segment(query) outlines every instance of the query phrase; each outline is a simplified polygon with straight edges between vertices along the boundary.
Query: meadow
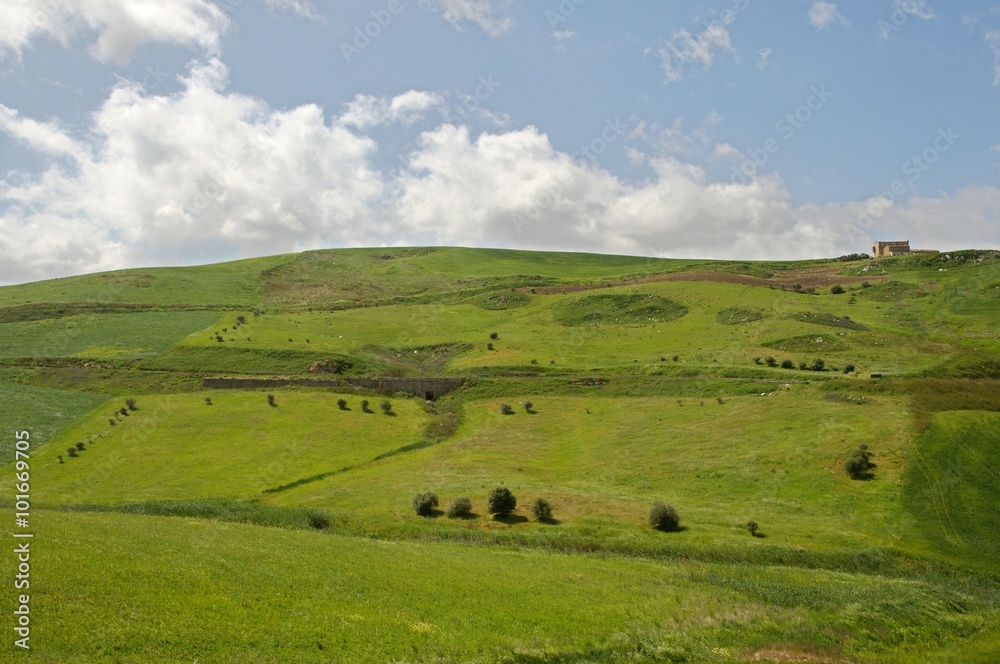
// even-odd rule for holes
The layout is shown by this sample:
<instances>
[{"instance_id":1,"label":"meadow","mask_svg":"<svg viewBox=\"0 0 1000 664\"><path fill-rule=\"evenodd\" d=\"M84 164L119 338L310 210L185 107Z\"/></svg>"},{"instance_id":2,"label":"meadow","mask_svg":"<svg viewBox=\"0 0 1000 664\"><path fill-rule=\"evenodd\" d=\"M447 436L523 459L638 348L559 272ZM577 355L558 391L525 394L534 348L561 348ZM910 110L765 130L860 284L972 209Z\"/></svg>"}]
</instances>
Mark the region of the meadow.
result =
<instances>
[{"instance_id":1,"label":"meadow","mask_svg":"<svg viewBox=\"0 0 1000 664\"><path fill-rule=\"evenodd\" d=\"M31 430L32 572L32 659L41 662L788 662L996 662L1000 656L1000 528L993 504L1000 488L1000 341L997 336L1000 253L976 251L885 259L750 263L441 248L323 250L201 267L130 270L0 288L0 419L6 431ZM465 385L431 402L409 393L382 394L352 386L347 379L376 376L461 376ZM336 385L206 390L202 378L323 377ZM671 504L681 516L676 532L655 531L646 520L654 500ZM0 457L0 504L13 513L14 473L10 444ZM515 493L518 506L507 516L490 514L487 494L499 485ZM863 448L874 466L853 480L844 461ZM413 498L428 491L440 499L425 517L416 514ZM461 496L471 500L470 514L449 517L447 508ZM550 502L552 519L540 519L531 508L537 498ZM12 579L16 558L0 555L0 574Z\"/></svg>"}]
</instances>

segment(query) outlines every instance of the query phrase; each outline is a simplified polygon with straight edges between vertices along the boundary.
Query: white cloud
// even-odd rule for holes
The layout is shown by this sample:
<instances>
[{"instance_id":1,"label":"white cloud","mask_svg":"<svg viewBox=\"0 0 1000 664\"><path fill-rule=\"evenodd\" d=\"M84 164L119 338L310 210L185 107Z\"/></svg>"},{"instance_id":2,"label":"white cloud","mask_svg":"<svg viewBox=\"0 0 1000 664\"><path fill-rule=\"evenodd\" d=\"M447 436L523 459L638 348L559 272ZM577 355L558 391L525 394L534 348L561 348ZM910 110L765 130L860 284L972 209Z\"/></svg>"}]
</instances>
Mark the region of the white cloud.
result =
<instances>
[{"instance_id":1,"label":"white cloud","mask_svg":"<svg viewBox=\"0 0 1000 664\"><path fill-rule=\"evenodd\" d=\"M993 30L986 33L986 42L994 57L994 86L1000 86L1000 30Z\"/></svg>"},{"instance_id":2,"label":"white cloud","mask_svg":"<svg viewBox=\"0 0 1000 664\"><path fill-rule=\"evenodd\" d=\"M733 51L729 32L721 22L713 22L702 33L695 35L684 29L675 32L669 40L658 48L657 52L660 57L666 83L677 82L685 78L685 67L690 63L696 63L707 69L713 65L716 51Z\"/></svg>"},{"instance_id":3,"label":"white cloud","mask_svg":"<svg viewBox=\"0 0 1000 664\"><path fill-rule=\"evenodd\" d=\"M825 0L816 0L809 10L808 17L810 24L819 30L826 29L835 22L847 23L839 12L836 4Z\"/></svg>"},{"instance_id":4,"label":"white cloud","mask_svg":"<svg viewBox=\"0 0 1000 664\"><path fill-rule=\"evenodd\" d=\"M1000 244L1000 189L983 186L936 198L915 198L879 209L871 222L859 223L874 201L796 206L780 177L766 173L736 182L715 179L679 153L706 152L718 159L733 159L739 152L727 143L710 144L675 125L666 129L639 125L631 135L653 144L641 151L622 135L631 162L650 173L644 182L627 182L595 164L582 162L554 148L547 136L534 127L478 133L452 122L419 132L414 150L400 169L377 170L370 164L377 146L362 130L437 112L443 95L412 90L393 98L356 98L341 115L327 121L315 104L277 111L258 99L226 91L227 69L217 60L191 67L180 92L156 96L134 83L119 82L78 140L58 125L28 119L0 106L0 129L51 157L52 165L39 174L14 173L0 179L0 283L125 267L210 261L330 246L444 244L589 251L649 255L652 247L671 256L764 259L830 256L868 250L872 236L909 238L915 246L944 249Z\"/></svg>"},{"instance_id":5,"label":"white cloud","mask_svg":"<svg viewBox=\"0 0 1000 664\"><path fill-rule=\"evenodd\" d=\"M267 7L274 11L288 11L298 15L303 18L316 21L323 21L323 18L317 12L312 3L307 0L266 0Z\"/></svg>"},{"instance_id":6,"label":"white cloud","mask_svg":"<svg viewBox=\"0 0 1000 664\"><path fill-rule=\"evenodd\" d=\"M726 116L722 116L718 111L713 110L708 113L705 118L704 121L705 124L711 126L717 126L723 122Z\"/></svg>"},{"instance_id":7,"label":"white cloud","mask_svg":"<svg viewBox=\"0 0 1000 664\"><path fill-rule=\"evenodd\" d=\"M741 152L734 146L728 143L718 143L713 150L713 156L720 159L733 159L741 156Z\"/></svg>"},{"instance_id":8,"label":"white cloud","mask_svg":"<svg viewBox=\"0 0 1000 664\"><path fill-rule=\"evenodd\" d=\"M192 68L183 91L169 96L150 96L136 84L120 83L95 115L92 132L96 137L75 166L54 165L36 177L20 175L0 183L0 236L20 239L0 272L0 281L139 264L189 261L192 254L223 258L283 252L332 244L371 243L380 235L371 225L371 210L383 193L382 177L367 164L375 143L338 124L325 124L322 110L312 104L277 112L256 99L224 92L225 68L218 61ZM35 144L61 146L52 136Z\"/></svg>"},{"instance_id":9,"label":"white cloud","mask_svg":"<svg viewBox=\"0 0 1000 664\"><path fill-rule=\"evenodd\" d=\"M342 124L362 129L392 123L400 123L404 125L410 125L423 118L428 111L436 110L444 115L448 104L441 94L411 90L394 97L378 97L371 95L357 95L353 101L346 105L346 109L339 119Z\"/></svg>"},{"instance_id":10,"label":"white cloud","mask_svg":"<svg viewBox=\"0 0 1000 664\"><path fill-rule=\"evenodd\" d=\"M473 23L492 36L499 36L514 27L515 23L511 17L505 15L509 4L509 0L420 0L421 4L441 13L445 19L452 23L456 28L460 28L463 23Z\"/></svg>"},{"instance_id":11,"label":"white cloud","mask_svg":"<svg viewBox=\"0 0 1000 664\"><path fill-rule=\"evenodd\" d=\"M557 30L552 33L552 35L556 42L556 50L563 52L567 51L567 46L569 41L578 36L576 32L569 30L561 31Z\"/></svg>"},{"instance_id":12,"label":"white cloud","mask_svg":"<svg viewBox=\"0 0 1000 664\"><path fill-rule=\"evenodd\" d=\"M81 160L85 154L85 148L65 133L54 123L41 123L29 118L23 118L14 110L0 104L0 129L37 150L48 155L59 157L69 157L75 160Z\"/></svg>"},{"instance_id":13,"label":"white cloud","mask_svg":"<svg viewBox=\"0 0 1000 664\"><path fill-rule=\"evenodd\" d=\"M893 0L892 4L894 9L913 16L926 20L931 20L937 18L936 14L932 10L925 0Z\"/></svg>"},{"instance_id":14,"label":"white cloud","mask_svg":"<svg viewBox=\"0 0 1000 664\"><path fill-rule=\"evenodd\" d=\"M92 55L100 61L122 63L128 61L136 49L146 43L161 42L201 49L209 54L218 52L220 36L229 26L229 19L217 5L207 0L172 0L166 3L155 0L67 0L44 2L33 0L5 0L3 9L4 19L0 24L0 51L12 54L19 59L34 40L47 37L56 40L65 47L76 34L97 34L90 48Z\"/></svg>"}]
</instances>

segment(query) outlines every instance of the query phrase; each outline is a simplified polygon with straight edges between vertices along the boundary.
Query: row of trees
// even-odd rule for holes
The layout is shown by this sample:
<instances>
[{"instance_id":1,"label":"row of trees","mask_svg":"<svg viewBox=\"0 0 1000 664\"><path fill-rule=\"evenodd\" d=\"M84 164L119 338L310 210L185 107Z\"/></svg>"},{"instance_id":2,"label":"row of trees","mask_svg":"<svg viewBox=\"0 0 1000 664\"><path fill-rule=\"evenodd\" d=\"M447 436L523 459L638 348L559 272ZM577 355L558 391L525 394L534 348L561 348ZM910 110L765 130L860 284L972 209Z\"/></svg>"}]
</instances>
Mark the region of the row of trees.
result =
<instances>
[{"instance_id":1,"label":"row of trees","mask_svg":"<svg viewBox=\"0 0 1000 664\"><path fill-rule=\"evenodd\" d=\"M498 486L490 491L487 501L487 512L497 518L505 518L510 516L517 507L517 498L508 487ZM438 512L439 498L435 492L420 492L415 495L412 501L412 507L418 516L433 516ZM448 517L455 518L473 516L473 506L470 497L464 496L452 501L445 513ZM553 509L549 501L544 498L539 497L531 504L531 511L536 520L540 522L552 522L554 518Z\"/></svg>"}]
</instances>

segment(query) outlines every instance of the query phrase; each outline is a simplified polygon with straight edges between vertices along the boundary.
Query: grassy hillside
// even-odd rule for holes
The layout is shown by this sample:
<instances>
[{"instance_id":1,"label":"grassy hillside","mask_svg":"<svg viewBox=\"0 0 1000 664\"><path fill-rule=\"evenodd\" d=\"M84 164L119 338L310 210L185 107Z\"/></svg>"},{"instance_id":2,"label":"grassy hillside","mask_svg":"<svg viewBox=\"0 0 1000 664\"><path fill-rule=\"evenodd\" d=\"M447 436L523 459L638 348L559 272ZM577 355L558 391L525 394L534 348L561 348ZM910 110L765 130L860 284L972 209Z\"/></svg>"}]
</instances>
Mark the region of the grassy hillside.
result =
<instances>
[{"instance_id":1,"label":"grassy hillside","mask_svg":"<svg viewBox=\"0 0 1000 664\"><path fill-rule=\"evenodd\" d=\"M1000 262L997 252L961 252L870 261L727 262L449 248L325 250L200 267L130 270L0 288L0 422L7 431L31 430L33 659L38 661L467 662L995 662L1000 656L1000 522L993 516L1000 464ZM462 376L465 385L432 403L405 393L387 395L352 387L348 378ZM338 386L204 390L202 378L216 376L331 378ZM677 508L681 527L672 533L651 529L646 516L657 499ZM12 512L15 476L10 444L0 451L0 503ZM486 497L500 484L517 495L517 508L508 516L490 515ZM865 478L851 479L843 462L863 448L874 465ZM417 516L412 498L430 490L440 501L428 516ZM460 496L472 500L471 514L450 518L446 510ZM549 501L554 518L540 521L531 508L536 498ZM0 571L12 579L14 558L3 556Z\"/></svg>"}]
</instances>

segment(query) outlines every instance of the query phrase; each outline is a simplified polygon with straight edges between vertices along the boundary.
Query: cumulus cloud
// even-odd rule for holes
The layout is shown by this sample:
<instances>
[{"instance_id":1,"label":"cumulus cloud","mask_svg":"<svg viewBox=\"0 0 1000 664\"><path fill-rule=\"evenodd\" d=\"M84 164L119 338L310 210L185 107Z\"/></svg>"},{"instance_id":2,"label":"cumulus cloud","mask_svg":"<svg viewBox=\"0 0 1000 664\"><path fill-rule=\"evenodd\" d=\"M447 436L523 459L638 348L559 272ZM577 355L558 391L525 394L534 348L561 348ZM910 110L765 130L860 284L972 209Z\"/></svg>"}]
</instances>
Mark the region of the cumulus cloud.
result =
<instances>
[{"instance_id":1,"label":"cumulus cloud","mask_svg":"<svg viewBox=\"0 0 1000 664\"><path fill-rule=\"evenodd\" d=\"M5 0L3 9L4 19L0 24L0 53L12 54L19 59L32 42L42 38L51 38L66 46L77 33L96 36L90 47L91 54L102 62L122 63L128 61L136 49L146 43L161 42L201 49L209 53L218 52L220 36L229 26L229 17L215 4L207 0L173 0L166 2L145 0Z\"/></svg>"},{"instance_id":2,"label":"cumulus cloud","mask_svg":"<svg viewBox=\"0 0 1000 664\"><path fill-rule=\"evenodd\" d=\"M411 90L392 98L369 95L357 95L353 101L349 103L340 118L342 124L362 129L393 123L410 125L424 117L430 111L437 111L443 114L447 112L447 101L442 94Z\"/></svg>"},{"instance_id":3,"label":"cumulus cloud","mask_svg":"<svg viewBox=\"0 0 1000 664\"><path fill-rule=\"evenodd\" d=\"M161 261L182 262L192 255L206 254L214 259L279 252L332 244L376 242L377 231L369 225L371 208L383 192L382 177L367 164L375 143L339 124L325 122L322 110L311 104L280 112L253 98L224 92L226 67L217 61L192 67L180 93L154 97L135 84L121 82L93 117L94 142L85 149L60 138L56 128L44 125L40 131L6 112L2 128L44 150L79 154L78 164L54 164L37 177L19 175L0 182L0 236L24 238L5 265L0 279L14 279L12 271L32 277Z\"/></svg>"},{"instance_id":4,"label":"cumulus cloud","mask_svg":"<svg viewBox=\"0 0 1000 664\"><path fill-rule=\"evenodd\" d=\"M839 12L836 4L825 0L816 0L812 5L808 14L808 20L816 29L821 30L828 28L835 22L847 23Z\"/></svg>"},{"instance_id":5,"label":"cumulus cloud","mask_svg":"<svg viewBox=\"0 0 1000 664\"><path fill-rule=\"evenodd\" d=\"M713 22L701 33L693 34L683 28L673 34L670 40L661 45L657 50L664 73L664 79L667 84L685 79L685 68L692 63L699 64L706 70L713 65L717 51L733 51L731 40L728 30L721 22Z\"/></svg>"},{"instance_id":6,"label":"cumulus cloud","mask_svg":"<svg viewBox=\"0 0 1000 664\"><path fill-rule=\"evenodd\" d=\"M211 261L321 247L399 245L465 245L715 258L772 259L830 256L866 250L874 237L905 237L921 247L946 249L1000 243L1000 189L983 186L936 198L795 206L782 179L767 172L733 182L715 178L676 150L706 140L686 134L678 125L665 129L645 126L619 136L635 166L649 173L645 180L629 183L592 162L558 151L545 134L533 127L476 132L459 122L444 122L416 131L414 148L398 168L379 170L371 164L378 144L364 131L438 113L443 95L412 90L390 98L358 97L331 119L313 104L278 111L260 100L228 91L226 67L216 60L192 65L176 93L156 95L135 83L120 81L77 139L59 124L31 119L0 106L0 130L49 157L50 165L39 174L13 173L0 178L0 283L133 266ZM739 155L732 145L707 143L705 150L721 160ZM648 137L643 150L628 144Z\"/></svg>"},{"instance_id":7,"label":"cumulus cloud","mask_svg":"<svg viewBox=\"0 0 1000 664\"><path fill-rule=\"evenodd\" d=\"M465 23L473 23L492 36L499 36L514 27L515 23L511 17L505 15L509 3L505 0L420 0L422 4L440 13L458 29Z\"/></svg>"}]
</instances>

